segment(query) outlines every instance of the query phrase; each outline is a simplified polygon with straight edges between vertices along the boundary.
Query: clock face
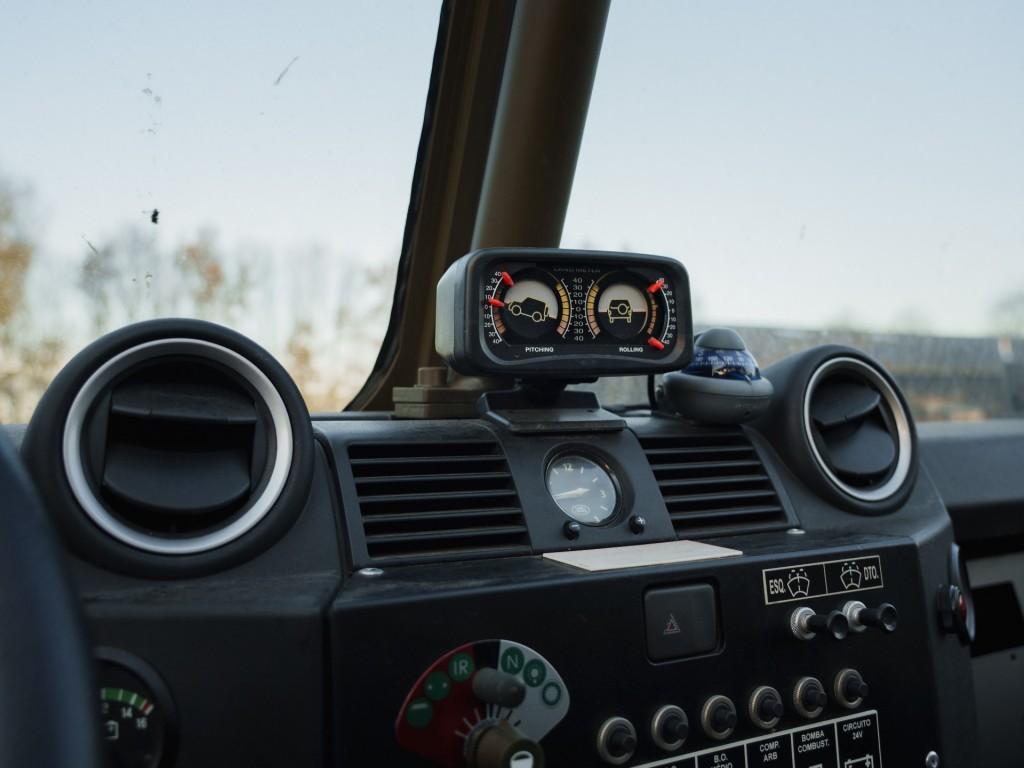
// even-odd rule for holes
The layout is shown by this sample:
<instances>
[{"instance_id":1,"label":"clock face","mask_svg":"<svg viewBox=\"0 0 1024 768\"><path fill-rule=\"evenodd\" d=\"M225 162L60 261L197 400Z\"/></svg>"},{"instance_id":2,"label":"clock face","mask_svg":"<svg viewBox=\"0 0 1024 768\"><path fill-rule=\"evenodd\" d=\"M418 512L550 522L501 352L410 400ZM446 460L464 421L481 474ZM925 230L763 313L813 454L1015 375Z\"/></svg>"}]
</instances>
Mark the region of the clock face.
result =
<instances>
[{"instance_id":1,"label":"clock face","mask_svg":"<svg viewBox=\"0 0 1024 768\"><path fill-rule=\"evenodd\" d=\"M609 521L615 514L618 504L618 493L616 484L609 470L594 460L580 455L563 455L550 464L547 471L547 487L554 501L566 515L582 524L591 525L601 525Z\"/></svg>"}]
</instances>

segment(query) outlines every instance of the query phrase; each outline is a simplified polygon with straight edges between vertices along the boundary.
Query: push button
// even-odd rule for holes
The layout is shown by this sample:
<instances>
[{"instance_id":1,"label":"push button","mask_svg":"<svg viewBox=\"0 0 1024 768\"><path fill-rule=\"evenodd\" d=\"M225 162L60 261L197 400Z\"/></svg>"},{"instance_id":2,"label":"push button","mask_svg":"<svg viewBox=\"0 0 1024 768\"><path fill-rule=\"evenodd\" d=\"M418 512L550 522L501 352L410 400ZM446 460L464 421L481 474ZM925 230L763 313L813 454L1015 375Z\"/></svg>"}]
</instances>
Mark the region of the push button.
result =
<instances>
[{"instance_id":1,"label":"push button","mask_svg":"<svg viewBox=\"0 0 1024 768\"><path fill-rule=\"evenodd\" d=\"M718 644L717 619L717 607L714 589L708 584L695 584L683 586L650 589L644 596L648 654L652 660L661 661L706 653L715 649Z\"/></svg>"}]
</instances>

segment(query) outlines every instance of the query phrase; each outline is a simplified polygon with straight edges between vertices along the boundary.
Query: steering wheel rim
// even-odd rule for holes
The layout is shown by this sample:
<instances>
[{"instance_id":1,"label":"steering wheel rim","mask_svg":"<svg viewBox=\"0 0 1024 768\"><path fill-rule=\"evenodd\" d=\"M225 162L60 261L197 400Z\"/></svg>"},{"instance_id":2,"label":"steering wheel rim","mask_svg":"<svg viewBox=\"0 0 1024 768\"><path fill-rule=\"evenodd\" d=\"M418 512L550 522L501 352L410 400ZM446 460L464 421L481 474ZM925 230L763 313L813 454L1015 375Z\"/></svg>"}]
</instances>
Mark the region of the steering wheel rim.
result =
<instances>
[{"instance_id":1,"label":"steering wheel rim","mask_svg":"<svg viewBox=\"0 0 1024 768\"><path fill-rule=\"evenodd\" d=\"M40 498L8 436L0 431L0 615L0 758L0 766L46 766L54 768L100 768L101 756L93 671L79 605L64 565L60 546L51 528Z\"/></svg>"}]
</instances>

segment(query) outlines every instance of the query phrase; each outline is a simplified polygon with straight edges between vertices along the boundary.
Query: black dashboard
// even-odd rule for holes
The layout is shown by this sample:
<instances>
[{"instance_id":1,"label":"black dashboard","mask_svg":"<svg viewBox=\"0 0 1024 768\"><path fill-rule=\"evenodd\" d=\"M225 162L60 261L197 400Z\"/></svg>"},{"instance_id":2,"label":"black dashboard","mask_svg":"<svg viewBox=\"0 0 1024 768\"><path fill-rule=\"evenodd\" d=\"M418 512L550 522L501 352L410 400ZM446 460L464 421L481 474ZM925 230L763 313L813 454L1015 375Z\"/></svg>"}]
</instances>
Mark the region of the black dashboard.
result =
<instances>
[{"instance_id":1,"label":"black dashboard","mask_svg":"<svg viewBox=\"0 0 1024 768\"><path fill-rule=\"evenodd\" d=\"M71 556L95 648L103 735L124 766L551 766L874 768L897 766L1013 765L995 740L981 763L970 643L977 621L958 537L984 571L987 541L1019 535L1019 474L972 491L971 456L990 450L990 437L916 428L894 381L877 363L853 348L819 346L765 371L777 388L769 410L745 424L702 425L658 409L609 412L584 394L544 406L514 397L483 399L478 416L458 419L397 419L383 412L310 417L286 372L256 344L221 327L171 319L131 326L90 345L56 378L24 434L13 429ZM533 277L486 264L483 296ZM652 297L671 280L638 271ZM569 291L571 303L595 293L593 285ZM571 281L572 272L556 265L544 274ZM557 323L542 296L542 321Z\"/></svg>"}]
</instances>

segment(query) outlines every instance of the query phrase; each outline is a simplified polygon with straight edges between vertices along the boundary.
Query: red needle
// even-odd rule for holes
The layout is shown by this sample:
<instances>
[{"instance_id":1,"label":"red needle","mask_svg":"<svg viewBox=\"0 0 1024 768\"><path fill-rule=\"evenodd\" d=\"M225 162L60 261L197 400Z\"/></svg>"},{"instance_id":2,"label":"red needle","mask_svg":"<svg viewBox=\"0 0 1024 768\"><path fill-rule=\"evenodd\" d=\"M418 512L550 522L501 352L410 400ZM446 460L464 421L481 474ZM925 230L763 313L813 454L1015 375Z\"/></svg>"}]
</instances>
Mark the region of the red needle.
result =
<instances>
[{"instance_id":1,"label":"red needle","mask_svg":"<svg viewBox=\"0 0 1024 768\"><path fill-rule=\"evenodd\" d=\"M501 280L505 285L510 287L514 285L514 280L508 272L504 271L501 274Z\"/></svg>"},{"instance_id":2,"label":"red needle","mask_svg":"<svg viewBox=\"0 0 1024 768\"><path fill-rule=\"evenodd\" d=\"M652 294L656 292L662 288L665 283L665 278L660 278L654 282L647 287L647 291Z\"/></svg>"},{"instance_id":3,"label":"red needle","mask_svg":"<svg viewBox=\"0 0 1024 768\"><path fill-rule=\"evenodd\" d=\"M499 308L502 308L506 305L502 301L495 298L488 298L486 303L491 306Z\"/></svg>"},{"instance_id":4,"label":"red needle","mask_svg":"<svg viewBox=\"0 0 1024 768\"><path fill-rule=\"evenodd\" d=\"M665 344L659 340L653 337L648 337L647 344L653 348L659 351L663 350L665 348Z\"/></svg>"}]
</instances>

